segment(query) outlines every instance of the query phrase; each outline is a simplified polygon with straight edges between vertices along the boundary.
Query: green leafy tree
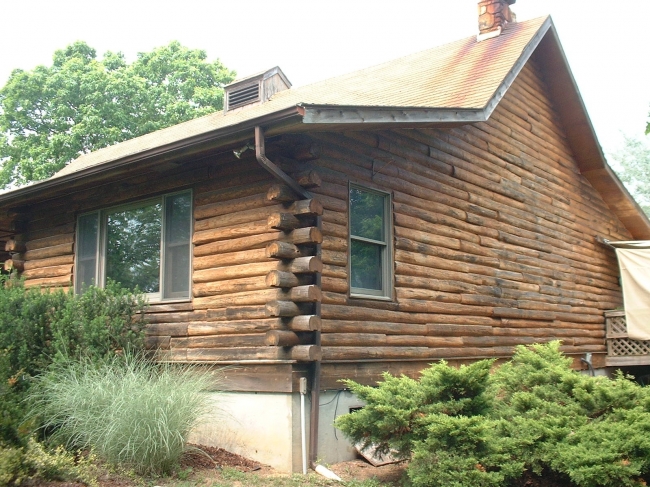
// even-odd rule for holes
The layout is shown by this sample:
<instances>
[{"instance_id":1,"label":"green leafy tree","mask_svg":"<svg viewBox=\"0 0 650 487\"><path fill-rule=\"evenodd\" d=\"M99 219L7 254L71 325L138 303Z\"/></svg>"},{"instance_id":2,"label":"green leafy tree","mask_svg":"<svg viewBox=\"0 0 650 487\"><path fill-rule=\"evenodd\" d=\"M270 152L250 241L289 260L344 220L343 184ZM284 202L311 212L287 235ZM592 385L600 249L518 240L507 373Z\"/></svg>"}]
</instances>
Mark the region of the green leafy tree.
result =
<instances>
[{"instance_id":1,"label":"green leafy tree","mask_svg":"<svg viewBox=\"0 0 650 487\"><path fill-rule=\"evenodd\" d=\"M207 62L205 51L188 49L175 41L147 53L140 53L133 63L127 64L122 53L108 52L99 60L95 50L83 42L77 42L54 54L52 66L38 66L32 71L14 70L7 83L0 91L0 186L21 185L30 181L45 179L82 154L219 110L223 105L223 85L231 81L235 75L219 61Z\"/></svg>"},{"instance_id":2,"label":"green leafy tree","mask_svg":"<svg viewBox=\"0 0 650 487\"><path fill-rule=\"evenodd\" d=\"M626 137L624 148L613 155L613 159L618 163L617 173L647 215L650 215L650 142L644 140Z\"/></svg>"}]
</instances>

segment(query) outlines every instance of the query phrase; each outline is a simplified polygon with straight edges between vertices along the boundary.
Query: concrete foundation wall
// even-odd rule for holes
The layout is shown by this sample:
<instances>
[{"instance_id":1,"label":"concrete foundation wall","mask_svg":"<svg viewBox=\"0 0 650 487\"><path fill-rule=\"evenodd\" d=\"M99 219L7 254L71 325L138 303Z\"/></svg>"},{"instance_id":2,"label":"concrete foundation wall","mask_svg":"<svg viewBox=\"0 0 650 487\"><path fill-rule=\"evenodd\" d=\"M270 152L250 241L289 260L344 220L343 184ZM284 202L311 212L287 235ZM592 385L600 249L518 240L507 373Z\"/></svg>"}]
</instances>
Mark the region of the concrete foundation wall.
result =
<instances>
[{"instance_id":1,"label":"concrete foundation wall","mask_svg":"<svg viewBox=\"0 0 650 487\"><path fill-rule=\"evenodd\" d=\"M219 447L270 466L282 472L293 472L293 399L290 394L274 393L225 393L211 393L212 411L202 420L200 425L191 433L190 442Z\"/></svg>"},{"instance_id":2,"label":"concrete foundation wall","mask_svg":"<svg viewBox=\"0 0 650 487\"><path fill-rule=\"evenodd\" d=\"M344 435L341 431L333 427L334 419L340 415L349 413L350 408L361 407L363 404L355 395L348 391L323 391L320 397L319 426L319 443L318 456L320 460L326 463L334 463L351 460L357 458L357 453L354 447Z\"/></svg>"},{"instance_id":3,"label":"concrete foundation wall","mask_svg":"<svg viewBox=\"0 0 650 487\"><path fill-rule=\"evenodd\" d=\"M212 406L211 411L191 434L190 442L200 444L219 447L270 466L281 472L302 472L300 393L276 393L226 392L224 393L209 393ZM334 463L356 458L356 451L339 430L335 429L333 425L334 418L347 413L350 407L357 407L362 404L354 395L347 391L328 391L321 393L319 421L319 442L318 461L325 463ZM311 407L309 394L305 401L305 421L307 450L309 447L309 422Z\"/></svg>"}]
</instances>

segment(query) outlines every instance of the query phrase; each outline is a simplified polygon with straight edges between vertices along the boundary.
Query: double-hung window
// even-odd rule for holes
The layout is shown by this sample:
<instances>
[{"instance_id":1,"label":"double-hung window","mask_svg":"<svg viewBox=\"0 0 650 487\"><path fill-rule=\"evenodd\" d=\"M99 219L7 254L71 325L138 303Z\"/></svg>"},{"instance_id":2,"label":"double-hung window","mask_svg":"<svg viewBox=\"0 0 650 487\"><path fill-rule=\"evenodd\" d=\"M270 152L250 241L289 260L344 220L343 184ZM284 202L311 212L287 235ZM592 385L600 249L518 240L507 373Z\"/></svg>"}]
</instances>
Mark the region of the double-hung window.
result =
<instances>
[{"instance_id":1,"label":"double-hung window","mask_svg":"<svg viewBox=\"0 0 650 487\"><path fill-rule=\"evenodd\" d=\"M75 291L79 293L89 285L104 286L109 279L131 289L137 288L147 295L151 301L190 298L190 286L192 203L191 191L157 197L131 204L81 215L78 219L77 229Z\"/></svg>"},{"instance_id":2,"label":"double-hung window","mask_svg":"<svg viewBox=\"0 0 650 487\"><path fill-rule=\"evenodd\" d=\"M391 257L390 194L353 185L349 186L349 213L350 217L349 230L350 286L350 295L355 296L390 298L392 286Z\"/></svg>"}]
</instances>

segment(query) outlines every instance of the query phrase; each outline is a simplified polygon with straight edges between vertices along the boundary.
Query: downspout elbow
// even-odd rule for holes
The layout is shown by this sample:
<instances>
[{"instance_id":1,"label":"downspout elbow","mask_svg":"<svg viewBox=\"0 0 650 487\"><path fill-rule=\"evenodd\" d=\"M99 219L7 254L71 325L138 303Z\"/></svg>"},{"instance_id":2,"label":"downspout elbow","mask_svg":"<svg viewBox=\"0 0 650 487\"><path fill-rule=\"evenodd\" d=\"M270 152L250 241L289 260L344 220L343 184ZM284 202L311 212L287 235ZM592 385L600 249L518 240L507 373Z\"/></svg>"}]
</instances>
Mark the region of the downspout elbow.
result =
<instances>
[{"instance_id":1,"label":"downspout elbow","mask_svg":"<svg viewBox=\"0 0 650 487\"><path fill-rule=\"evenodd\" d=\"M291 188L296 194L305 199L311 198L311 194L301 186L274 163L267 158L265 152L265 143L264 132L261 126L255 126L255 148L256 158L260 165L270 173L277 179Z\"/></svg>"}]
</instances>

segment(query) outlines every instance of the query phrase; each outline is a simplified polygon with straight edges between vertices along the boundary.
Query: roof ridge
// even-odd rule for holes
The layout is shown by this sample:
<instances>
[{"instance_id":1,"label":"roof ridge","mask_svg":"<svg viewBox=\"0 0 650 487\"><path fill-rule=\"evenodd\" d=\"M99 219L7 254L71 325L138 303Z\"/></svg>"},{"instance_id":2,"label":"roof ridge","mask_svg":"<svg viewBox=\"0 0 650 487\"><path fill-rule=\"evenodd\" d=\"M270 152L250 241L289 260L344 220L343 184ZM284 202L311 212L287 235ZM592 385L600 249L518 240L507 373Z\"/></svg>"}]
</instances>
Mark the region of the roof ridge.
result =
<instances>
[{"instance_id":1,"label":"roof ridge","mask_svg":"<svg viewBox=\"0 0 650 487\"><path fill-rule=\"evenodd\" d=\"M426 53L442 50L447 47L456 44L461 44L470 40L476 41L476 34L464 37L447 42L397 57L375 64L320 80L304 85L294 86L290 91L294 92L317 85L326 83L333 80L359 74L365 71L376 69L382 66L394 64L396 62L408 58L413 58L424 55ZM548 14L534 18L510 24L503 32L502 35L506 35L514 28L521 25L537 22L541 25L551 15ZM282 95L286 96L290 93L286 90L281 92L276 93L274 97ZM482 42L486 43L499 38L497 37Z\"/></svg>"}]
</instances>

